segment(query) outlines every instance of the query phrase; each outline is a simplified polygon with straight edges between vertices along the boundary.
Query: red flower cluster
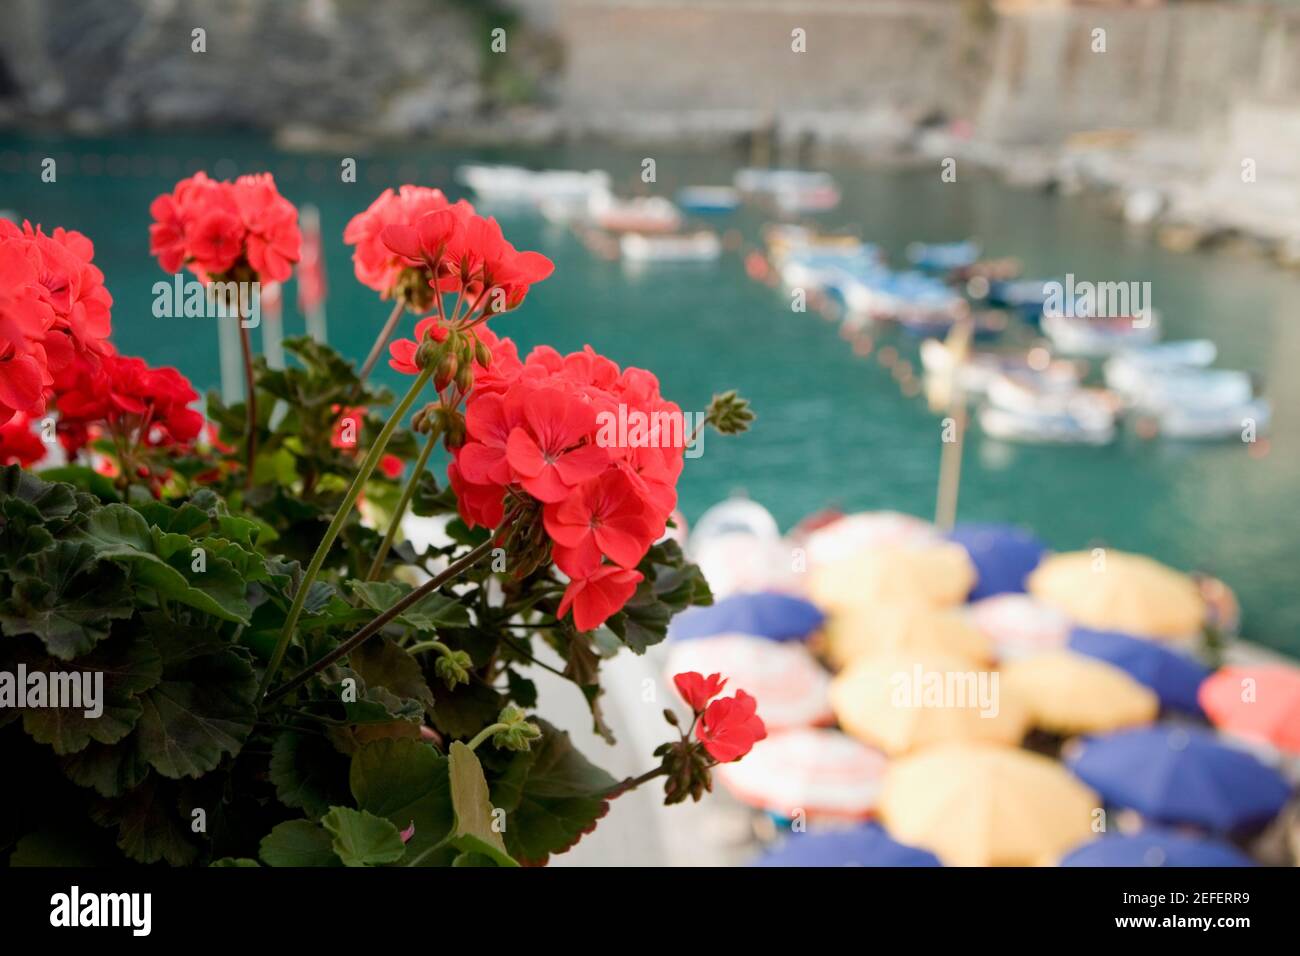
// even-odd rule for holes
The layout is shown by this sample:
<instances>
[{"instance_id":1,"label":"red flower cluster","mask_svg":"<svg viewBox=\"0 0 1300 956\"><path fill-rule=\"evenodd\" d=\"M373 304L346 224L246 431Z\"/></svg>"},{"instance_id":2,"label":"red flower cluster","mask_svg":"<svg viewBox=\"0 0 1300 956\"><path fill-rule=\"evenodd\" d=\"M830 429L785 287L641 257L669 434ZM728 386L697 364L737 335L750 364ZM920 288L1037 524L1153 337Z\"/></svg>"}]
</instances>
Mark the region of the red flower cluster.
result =
<instances>
[{"instance_id":1,"label":"red flower cluster","mask_svg":"<svg viewBox=\"0 0 1300 956\"><path fill-rule=\"evenodd\" d=\"M341 414L335 423L331 436L331 446L354 456L358 453L364 422L368 409L363 406L341 408ZM380 458L379 471L387 477L394 480L400 476L404 469L404 462L398 457L391 454L385 454ZM332 411L340 413L340 407L335 405Z\"/></svg>"},{"instance_id":2,"label":"red flower cluster","mask_svg":"<svg viewBox=\"0 0 1300 956\"><path fill-rule=\"evenodd\" d=\"M542 504L543 521L555 563L571 580L559 607L562 616L572 608L576 627L584 632L597 627L626 603L643 577L634 569L662 533L676 501L676 482L682 470L684 443L678 427L676 436L656 433L658 440L631 445L612 440L606 423L633 408L651 420L681 419L680 408L662 398L656 377L636 367L626 370L590 349L564 356L549 347L538 347L521 363L508 339L497 342L491 367L475 383L466 405L467 441L456 450L448 472L464 518L472 525L496 526L504 519L504 495L529 496Z\"/></svg>"},{"instance_id":3,"label":"red flower cluster","mask_svg":"<svg viewBox=\"0 0 1300 956\"><path fill-rule=\"evenodd\" d=\"M516 250L504 237L496 219L479 216L466 200L450 203L440 190L406 185L396 194L387 189L366 211L354 217L343 234L346 243L355 245L354 266L358 280L388 298L394 296L401 275L409 269L421 270L424 281L438 292L460 292L469 304L466 319L481 309L491 313L513 310L522 302L531 285L546 279L553 271L553 263L540 253Z\"/></svg>"},{"instance_id":4,"label":"red flower cluster","mask_svg":"<svg viewBox=\"0 0 1300 956\"><path fill-rule=\"evenodd\" d=\"M766 727L757 714L757 701L743 690L738 690L735 696L713 700L727 682L717 673L706 678L697 672L685 672L674 676L674 685L697 717L695 733L702 746L720 763L732 762L741 758L751 750L753 745L767 736Z\"/></svg>"},{"instance_id":5,"label":"red flower cluster","mask_svg":"<svg viewBox=\"0 0 1300 956\"><path fill-rule=\"evenodd\" d=\"M296 207L279 193L270 173L241 176L233 182L213 180L201 171L179 182L171 193L158 196L151 205L150 250L166 272L173 273L186 266L202 280L224 275L240 264L246 264L262 282L281 282L287 279L300 256L301 238Z\"/></svg>"},{"instance_id":6,"label":"red flower cluster","mask_svg":"<svg viewBox=\"0 0 1300 956\"><path fill-rule=\"evenodd\" d=\"M103 423L120 438L138 448L185 448L198 437L204 426L203 415L187 406L199 396L186 378L173 367L150 368L143 359L107 354L97 362L79 362L70 374L61 379L56 389L60 439L71 455L86 445L97 424Z\"/></svg>"},{"instance_id":7,"label":"red flower cluster","mask_svg":"<svg viewBox=\"0 0 1300 956\"><path fill-rule=\"evenodd\" d=\"M110 349L107 338L111 330L111 296L103 284L103 274L93 263L94 246L82 233L56 228L52 236L25 222L22 228L0 219L0 424L18 412L41 415L55 374L69 367L77 358L92 361Z\"/></svg>"}]
</instances>

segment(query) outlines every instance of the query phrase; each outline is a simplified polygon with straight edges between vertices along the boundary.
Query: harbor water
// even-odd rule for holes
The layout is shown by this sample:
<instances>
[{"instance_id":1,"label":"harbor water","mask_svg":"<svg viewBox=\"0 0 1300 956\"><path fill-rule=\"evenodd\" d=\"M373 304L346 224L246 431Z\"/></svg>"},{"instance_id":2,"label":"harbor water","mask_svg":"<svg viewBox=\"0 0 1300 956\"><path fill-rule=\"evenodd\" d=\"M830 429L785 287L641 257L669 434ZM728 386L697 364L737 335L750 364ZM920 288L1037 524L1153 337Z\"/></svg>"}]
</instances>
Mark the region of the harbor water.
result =
<instances>
[{"instance_id":1,"label":"harbor water","mask_svg":"<svg viewBox=\"0 0 1300 956\"><path fill-rule=\"evenodd\" d=\"M897 263L909 242L979 238L987 256L1019 256L1028 275L1099 281L1147 281L1167 339L1206 337L1219 344L1218 366L1259 372L1275 410L1270 433L1256 443L1178 444L1124 433L1115 444L1102 448L1010 446L970 431L963 468L959 520L1027 524L1058 549L1106 546L1146 553L1178 568L1203 570L1224 579L1240 595L1246 638L1300 657L1300 383L1290 362L1300 354L1300 278L1242 252L1171 253L1132 231L1091 200L1015 190L961 168L957 183L943 182L936 168L887 170L830 167L845 194L839 208L816 219L824 228L847 228L882 246ZM631 266L594 255L570 232L526 212L484 209L499 215L516 246L544 251L558 267L519 311L494 323L526 351L539 341L574 350L586 343L621 362L657 371L666 393L689 411L702 411L715 391L736 388L751 400L759 418L751 433L735 440L710 434L682 477L680 507L690 522L714 501L742 491L769 508L786 527L818 508L901 510L929 518L933 512L942 423L920 398L906 396L875 356L861 357L816 312L795 312L784 292L747 279L738 249L709 264ZM320 207L329 282L328 321L330 343L357 361L366 353L389 308L353 279L343 226L385 187L413 181L463 195L452 174L458 163L475 160L610 171L616 189L668 195L683 185L729 183L741 156L579 147L483 152L407 145L357 159L357 182L342 182L340 154L283 153L259 137L139 136L104 139L48 138L0 135L0 207L46 225L78 229L92 238L113 299L114 340L121 351L180 368L201 391L218 385L217 333L213 319L158 319L153 316L153 284L165 278L148 252L149 201L200 167L219 177L270 169L289 200ZM767 216L755 208L713 220L754 246ZM285 294L287 334L302 332L291 283ZM53 157L59 188L41 188L41 160ZM914 341L889 339L919 370ZM654 158L656 183L640 181L645 158ZM383 367L380 378L395 387L401 376Z\"/></svg>"}]
</instances>

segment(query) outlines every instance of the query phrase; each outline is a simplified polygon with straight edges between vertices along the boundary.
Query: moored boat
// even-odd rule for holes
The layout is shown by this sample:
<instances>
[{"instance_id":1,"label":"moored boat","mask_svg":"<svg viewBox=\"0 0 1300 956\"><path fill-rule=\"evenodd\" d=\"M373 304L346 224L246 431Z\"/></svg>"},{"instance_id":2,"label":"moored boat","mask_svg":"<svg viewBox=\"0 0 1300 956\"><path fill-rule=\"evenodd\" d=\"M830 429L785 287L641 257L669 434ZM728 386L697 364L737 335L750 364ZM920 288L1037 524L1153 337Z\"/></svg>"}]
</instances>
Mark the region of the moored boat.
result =
<instances>
[{"instance_id":1,"label":"moored boat","mask_svg":"<svg viewBox=\"0 0 1300 956\"><path fill-rule=\"evenodd\" d=\"M702 230L693 233L677 234L658 234L626 233L620 237L620 249L623 259L636 262L706 262L715 260L721 255L722 245L716 231Z\"/></svg>"}]
</instances>

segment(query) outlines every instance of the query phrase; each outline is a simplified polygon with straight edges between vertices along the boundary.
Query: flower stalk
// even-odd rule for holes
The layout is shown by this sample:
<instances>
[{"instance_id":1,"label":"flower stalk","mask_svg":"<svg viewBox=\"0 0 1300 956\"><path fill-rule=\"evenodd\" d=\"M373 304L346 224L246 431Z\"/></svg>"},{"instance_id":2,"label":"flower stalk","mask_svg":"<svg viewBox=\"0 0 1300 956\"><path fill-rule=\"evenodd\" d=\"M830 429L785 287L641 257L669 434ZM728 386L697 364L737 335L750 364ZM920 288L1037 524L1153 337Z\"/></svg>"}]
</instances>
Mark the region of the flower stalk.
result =
<instances>
[{"instance_id":1,"label":"flower stalk","mask_svg":"<svg viewBox=\"0 0 1300 956\"><path fill-rule=\"evenodd\" d=\"M374 581L379 575L394 541L405 513L414 494L432 451L436 444L441 430L436 428L429 433L396 506L383 540L374 558L366 576L366 581Z\"/></svg>"},{"instance_id":2,"label":"flower stalk","mask_svg":"<svg viewBox=\"0 0 1300 956\"><path fill-rule=\"evenodd\" d=\"M433 369L427 368L421 371L406 394L391 415L364 459L354 480L316 550L295 593L284 627L259 686L258 700L262 701L283 661L312 584L318 576L331 547L337 538L356 503L366 483L374 472L391 437L432 375Z\"/></svg>"}]
</instances>

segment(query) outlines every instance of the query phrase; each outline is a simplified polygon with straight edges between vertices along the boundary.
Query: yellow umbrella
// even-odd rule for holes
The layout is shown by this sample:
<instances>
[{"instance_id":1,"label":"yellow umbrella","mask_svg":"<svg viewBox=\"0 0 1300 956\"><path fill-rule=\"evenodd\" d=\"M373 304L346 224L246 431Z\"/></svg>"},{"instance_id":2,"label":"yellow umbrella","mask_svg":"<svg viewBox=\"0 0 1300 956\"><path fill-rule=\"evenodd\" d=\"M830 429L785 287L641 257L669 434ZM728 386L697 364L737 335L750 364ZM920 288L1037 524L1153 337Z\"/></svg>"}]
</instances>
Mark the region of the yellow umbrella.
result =
<instances>
[{"instance_id":1,"label":"yellow umbrella","mask_svg":"<svg viewBox=\"0 0 1300 956\"><path fill-rule=\"evenodd\" d=\"M986 744L954 744L934 748L892 763L886 774L879 807L881 819L892 836L902 842L928 849L949 866L1010 866L1043 864L1095 836L1091 827L1101 799L1054 760L1023 750Z\"/></svg>"},{"instance_id":2,"label":"yellow umbrella","mask_svg":"<svg viewBox=\"0 0 1300 956\"><path fill-rule=\"evenodd\" d=\"M887 653L910 654L946 654L962 658L977 664L986 664L994 658L992 640L966 618L963 612L953 609L936 609L929 606L909 603L865 605L847 608L834 613L824 628L828 654L834 663L842 667L861 657Z\"/></svg>"},{"instance_id":3,"label":"yellow umbrella","mask_svg":"<svg viewBox=\"0 0 1300 956\"><path fill-rule=\"evenodd\" d=\"M1113 550L1094 552L1073 552L1047 557L1028 578L1028 592L1064 612L1077 623L1091 628L1112 630L1159 639L1187 639L1199 634L1205 619L1205 604L1194 582L1190 577L1147 557Z\"/></svg>"},{"instance_id":4,"label":"yellow umbrella","mask_svg":"<svg viewBox=\"0 0 1300 956\"><path fill-rule=\"evenodd\" d=\"M965 549L954 543L936 542L916 546L879 548L815 568L810 575L810 594L815 602L830 611L879 603L900 604L919 604L940 607L955 605L963 601L976 580L976 571Z\"/></svg>"},{"instance_id":5,"label":"yellow umbrella","mask_svg":"<svg viewBox=\"0 0 1300 956\"><path fill-rule=\"evenodd\" d=\"M831 706L842 729L859 740L895 756L928 746L955 741L984 741L1015 746L1030 727L1026 707L1001 687L999 674L951 655L891 655L859 658L831 682Z\"/></svg>"},{"instance_id":6,"label":"yellow umbrella","mask_svg":"<svg viewBox=\"0 0 1300 956\"><path fill-rule=\"evenodd\" d=\"M1062 735L1104 732L1150 723L1158 716L1159 702L1155 693L1112 664L1066 650L1058 650L1031 656L1007 664L1002 670L1002 689L1027 704L1034 726Z\"/></svg>"}]
</instances>

